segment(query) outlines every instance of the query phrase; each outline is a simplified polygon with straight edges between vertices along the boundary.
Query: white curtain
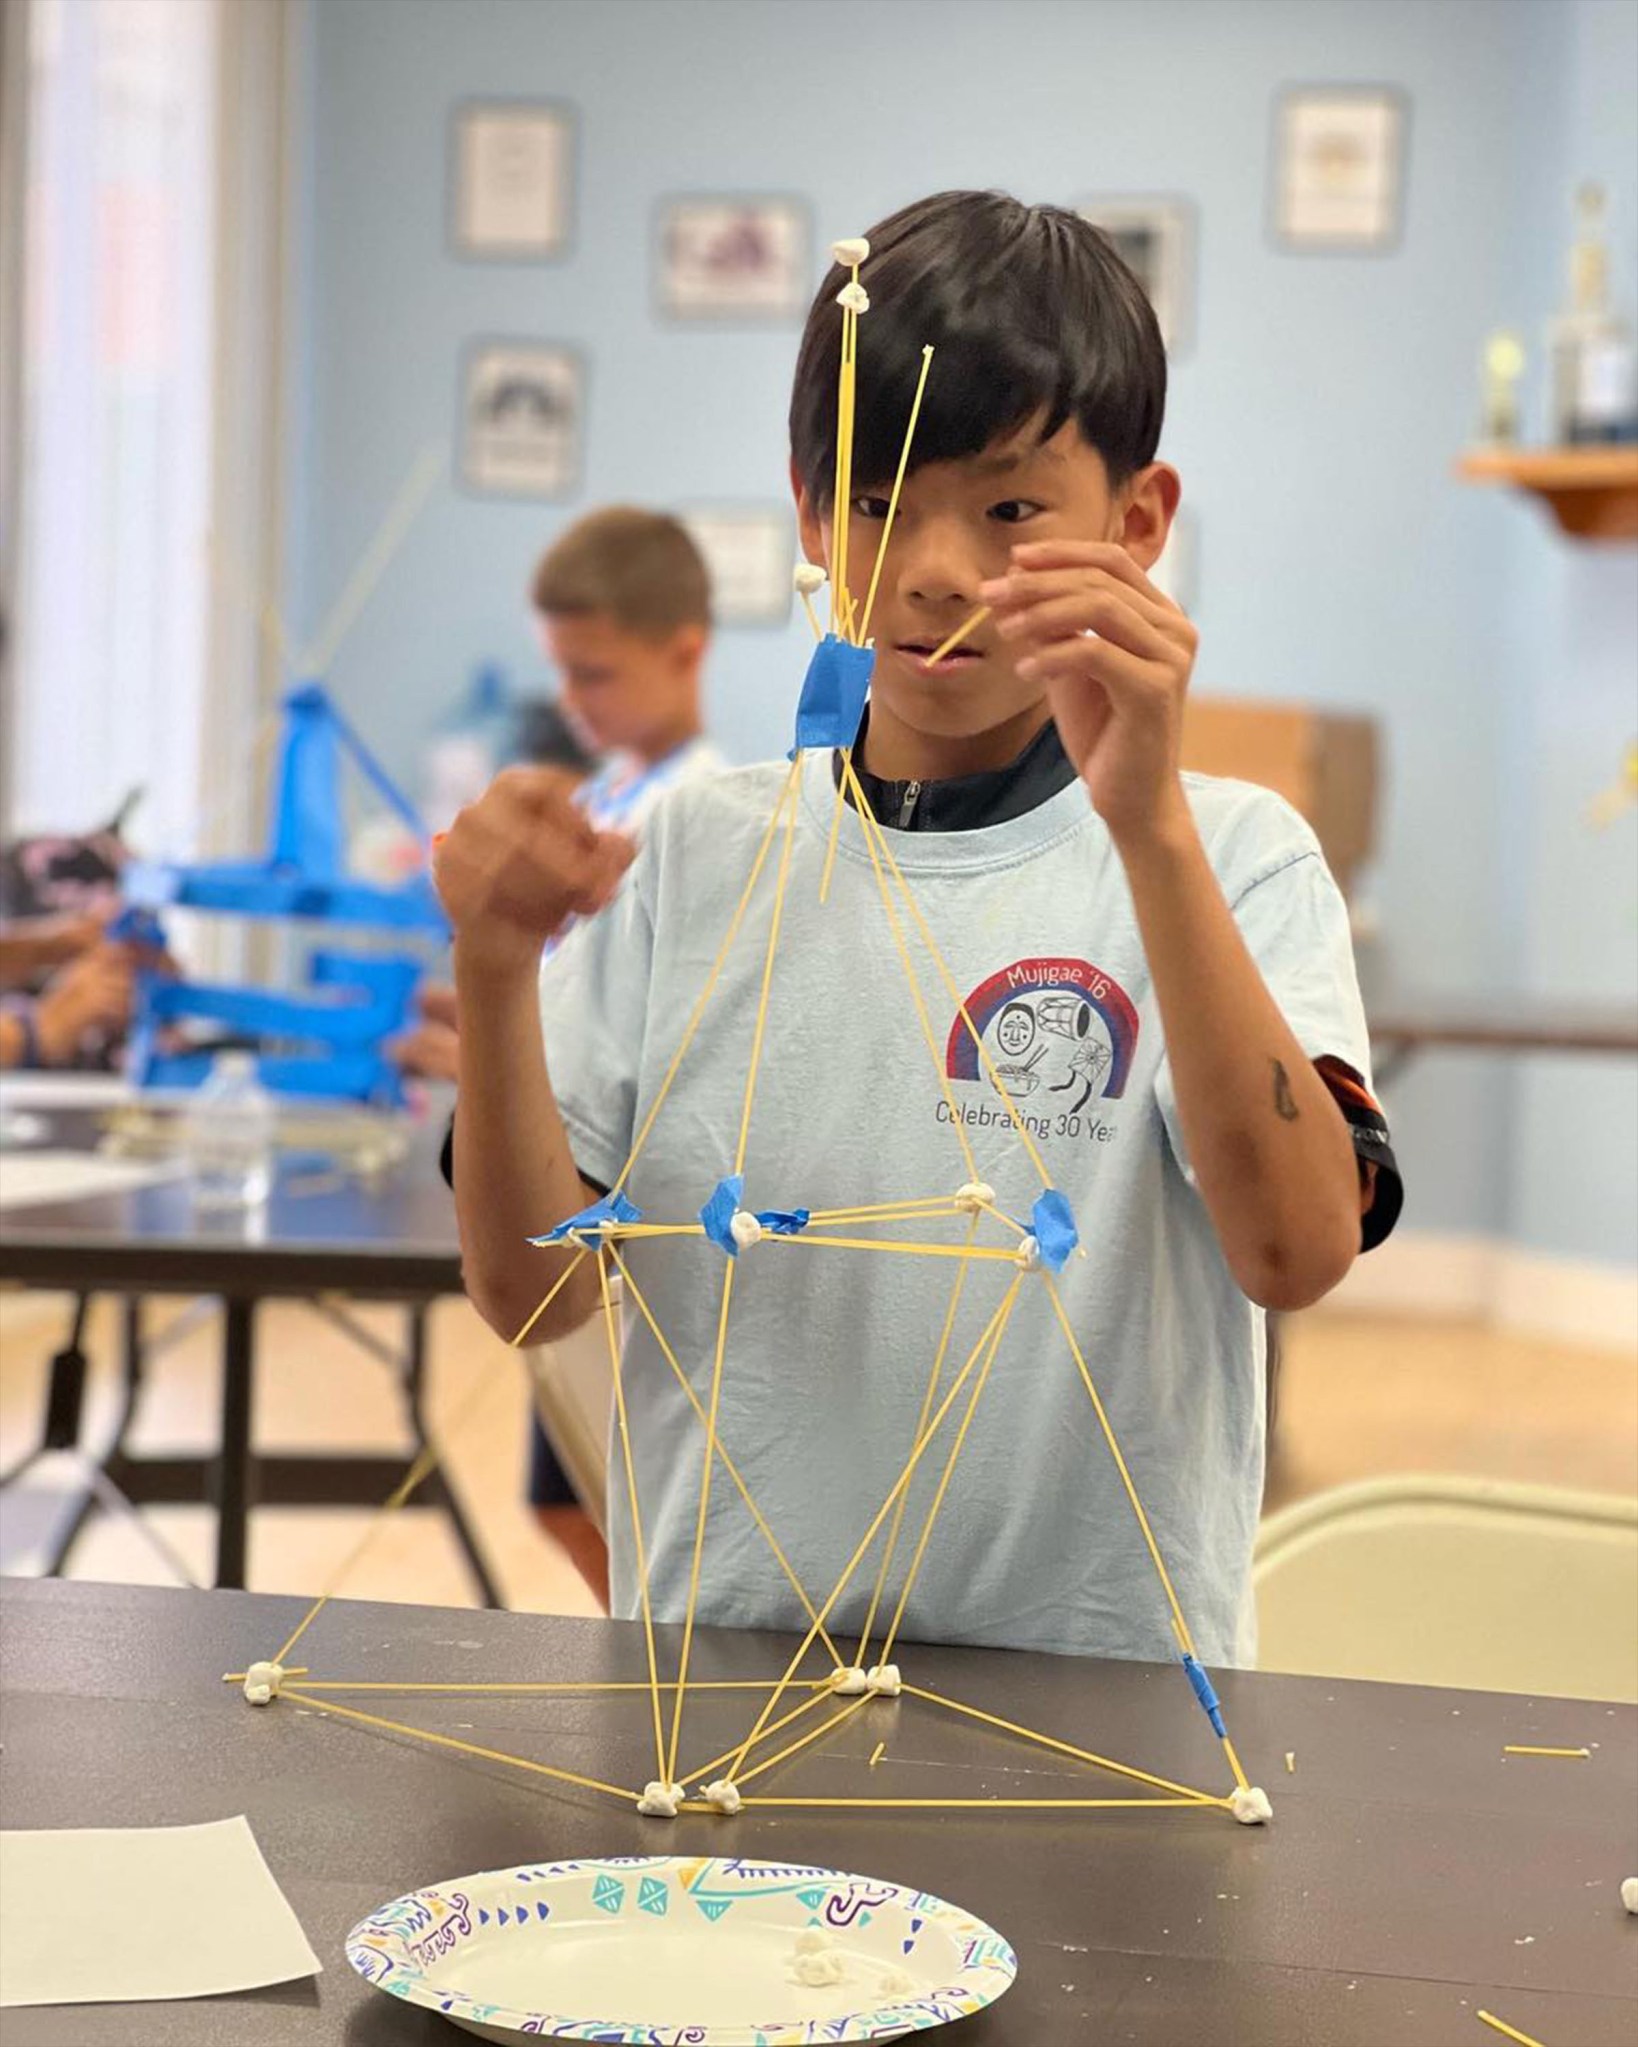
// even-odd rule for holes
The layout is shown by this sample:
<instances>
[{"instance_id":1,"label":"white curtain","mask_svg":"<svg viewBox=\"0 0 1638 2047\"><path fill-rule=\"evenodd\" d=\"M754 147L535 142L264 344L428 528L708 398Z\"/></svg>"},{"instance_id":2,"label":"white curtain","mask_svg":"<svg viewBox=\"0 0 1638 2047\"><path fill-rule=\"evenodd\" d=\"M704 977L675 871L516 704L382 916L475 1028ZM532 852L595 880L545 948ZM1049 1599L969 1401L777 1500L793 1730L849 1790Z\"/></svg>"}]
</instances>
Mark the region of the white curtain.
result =
<instances>
[{"instance_id":1,"label":"white curtain","mask_svg":"<svg viewBox=\"0 0 1638 2047\"><path fill-rule=\"evenodd\" d=\"M133 786L146 792L129 834L145 853L174 855L192 852L201 815L201 747L206 713L211 573L206 539L211 515L220 0L31 0L23 313L21 522L8 775L13 829L87 831L106 821Z\"/></svg>"}]
</instances>

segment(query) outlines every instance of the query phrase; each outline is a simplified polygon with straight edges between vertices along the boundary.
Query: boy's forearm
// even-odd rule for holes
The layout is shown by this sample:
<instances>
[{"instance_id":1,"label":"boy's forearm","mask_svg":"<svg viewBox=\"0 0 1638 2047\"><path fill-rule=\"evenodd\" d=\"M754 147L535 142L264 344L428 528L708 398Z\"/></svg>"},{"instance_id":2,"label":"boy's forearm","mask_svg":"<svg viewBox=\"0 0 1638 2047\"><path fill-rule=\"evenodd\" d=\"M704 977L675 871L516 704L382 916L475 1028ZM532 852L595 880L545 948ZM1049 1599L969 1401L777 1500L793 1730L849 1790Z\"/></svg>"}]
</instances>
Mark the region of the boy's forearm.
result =
<instances>
[{"instance_id":1,"label":"boy's forearm","mask_svg":"<svg viewBox=\"0 0 1638 2047\"><path fill-rule=\"evenodd\" d=\"M1234 1276L1245 1294L1265 1307L1287 1309L1308 1305L1339 1283L1360 1247L1358 1172L1345 1120L1275 1004L1234 922L1181 794L1176 808L1118 841L1161 1013L1183 1136L1197 1183Z\"/></svg>"},{"instance_id":2,"label":"boy's forearm","mask_svg":"<svg viewBox=\"0 0 1638 2047\"><path fill-rule=\"evenodd\" d=\"M458 1126L454 1148L454 1185L465 1281L469 1295L487 1322L510 1341L575 1256L571 1249L538 1249L526 1242L584 1207L587 1199L549 1080L541 1035L536 970L525 962L500 967L464 960L457 940L455 962L459 1028ZM595 1309L599 1297L595 1267L585 1259L530 1334L545 1341L579 1325Z\"/></svg>"}]
</instances>

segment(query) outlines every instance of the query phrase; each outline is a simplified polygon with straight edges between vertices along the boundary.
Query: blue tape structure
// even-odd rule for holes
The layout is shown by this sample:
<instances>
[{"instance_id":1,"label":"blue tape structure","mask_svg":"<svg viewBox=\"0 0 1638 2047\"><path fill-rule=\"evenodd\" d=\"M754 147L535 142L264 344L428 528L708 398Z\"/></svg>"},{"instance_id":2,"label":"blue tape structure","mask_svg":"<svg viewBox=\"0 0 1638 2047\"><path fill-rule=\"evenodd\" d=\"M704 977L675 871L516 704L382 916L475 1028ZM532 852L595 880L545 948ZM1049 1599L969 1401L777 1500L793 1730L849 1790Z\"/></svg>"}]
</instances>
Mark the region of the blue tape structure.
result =
<instances>
[{"instance_id":1,"label":"blue tape structure","mask_svg":"<svg viewBox=\"0 0 1638 2047\"><path fill-rule=\"evenodd\" d=\"M744 1176L736 1173L719 1181L699 1214L707 1238L732 1258L738 1257L740 1247L732 1235L732 1220L743 1204ZM765 1232L786 1236L797 1235L809 1225L810 1211L806 1209L785 1210L754 1211L755 1219Z\"/></svg>"},{"instance_id":2,"label":"blue tape structure","mask_svg":"<svg viewBox=\"0 0 1638 2047\"><path fill-rule=\"evenodd\" d=\"M531 1237L528 1241L537 1248L551 1245L583 1233L596 1233L604 1223L632 1223L641 1220L641 1211L621 1192L615 1191L562 1222L544 1235Z\"/></svg>"},{"instance_id":3,"label":"blue tape structure","mask_svg":"<svg viewBox=\"0 0 1638 2047\"><path fill-rule=\"evenodd\" d=\"M792 754L805 749L850 748L855 741L863 713L875 659L872 648L859 647L828 633L814 649L799 696Z\"/></svg>"},{"instance_id":4,"label":"blue tape structure","mask_svg":"<svg viewBox=\"0 0 1638 2047\"><path fill-rule=\"evenodd\" d=\"M1207 1674L1191 1654L1184 1654L1182 1662L1190 1683L1216 1734L1221 1738L1227 1738L1227 1729L1218 1699Z\"/></svg>"},{"instance_id":5,"label":"blue tape structure","mask_svg":"<svg viewBox=\"0 0 1638 2047\"><path fill-rule=\"evenodd\" d=\"M726 1176L716 1184L711 1195L699 1213L706 1236L731 1258L738 1256L738 1247L731 1233L732 1218L741 1206L744 1188L743 1174Z\"/></svg>"},{"instance_id":6,"label":"blue tape structure","mask_svg":"<svg viewBox=\"0 0 1638 2047\"><path fill-rule=\"evenodd\" d=\"M1061 1270L1079 1244L1078 1232L1069 1203L1063 1194L1054 1189L1048 1189L1035 1201L1031 1213L1031 1229L1040 1248L1041 1264L1054 1275Z\"/></svg>"},{"instance_id":7,"label":"blue tape structure","mask_svg":"<svg viewBox=\"0 0 1638 2047\"><path fill-rule=\"evenodd\" d=\"M766 1210L755 1211L755 1218L765 1231L777 1235L789 1236L798 1234L809 1226L811 1212L807 1209L797 1209L792 1211Z\"/></svg>"}]
</instances>

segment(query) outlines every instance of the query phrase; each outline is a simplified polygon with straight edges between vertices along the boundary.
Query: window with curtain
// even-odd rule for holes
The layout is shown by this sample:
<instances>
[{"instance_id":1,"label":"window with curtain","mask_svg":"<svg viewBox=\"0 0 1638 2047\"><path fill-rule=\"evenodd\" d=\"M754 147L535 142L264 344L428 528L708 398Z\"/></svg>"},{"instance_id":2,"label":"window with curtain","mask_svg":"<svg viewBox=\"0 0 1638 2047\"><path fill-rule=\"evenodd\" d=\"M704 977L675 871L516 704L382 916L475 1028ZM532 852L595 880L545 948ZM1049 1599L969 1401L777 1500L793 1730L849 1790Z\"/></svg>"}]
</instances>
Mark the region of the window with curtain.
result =
<instances>
[{"instance_id":1,"label":"window with curtain","mask_svg":"<svg viewBox=\"0 0 1638 2047\"><path fill-rule=\"evenodd\" d=\"M219 0L30 0L25 12L28 92L22 315L20 526L8 743L8 811L13 830L87 832L108 821L134 788L144 792L130 835L146 853L191 853L199 826L210 619L213 360L218 336L214 278Z\"/></svg>"}]
</instances>

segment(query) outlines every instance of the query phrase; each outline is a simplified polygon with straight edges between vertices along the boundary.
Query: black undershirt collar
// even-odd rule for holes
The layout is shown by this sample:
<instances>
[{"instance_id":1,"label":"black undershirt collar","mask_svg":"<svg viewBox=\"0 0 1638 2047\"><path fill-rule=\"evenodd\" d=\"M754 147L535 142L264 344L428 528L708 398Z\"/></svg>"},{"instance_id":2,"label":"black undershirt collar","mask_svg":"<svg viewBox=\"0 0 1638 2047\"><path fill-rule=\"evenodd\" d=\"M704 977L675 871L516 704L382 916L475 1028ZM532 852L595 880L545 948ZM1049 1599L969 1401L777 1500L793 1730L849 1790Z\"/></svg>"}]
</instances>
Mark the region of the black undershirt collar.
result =
<instances>
[{"instance_id":1,"label":"black undershirt collar","mask_svg":"<svg viewBox=\"0 0 1638 2047\"><path fill-rule=\"evenodd\" d=\"M1014 760L1000 768L942 780L887 780L874 775L857 759L868 725L868 706L854 746L854 768L873 814L888 828L927 832L960 832L998 825L1033 811L1068 786L1077 774L1050 719ZM833 774L838 785L841 780L840 754L834 757Z\"/></svg>"}]
</instances>

